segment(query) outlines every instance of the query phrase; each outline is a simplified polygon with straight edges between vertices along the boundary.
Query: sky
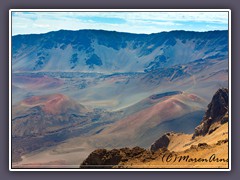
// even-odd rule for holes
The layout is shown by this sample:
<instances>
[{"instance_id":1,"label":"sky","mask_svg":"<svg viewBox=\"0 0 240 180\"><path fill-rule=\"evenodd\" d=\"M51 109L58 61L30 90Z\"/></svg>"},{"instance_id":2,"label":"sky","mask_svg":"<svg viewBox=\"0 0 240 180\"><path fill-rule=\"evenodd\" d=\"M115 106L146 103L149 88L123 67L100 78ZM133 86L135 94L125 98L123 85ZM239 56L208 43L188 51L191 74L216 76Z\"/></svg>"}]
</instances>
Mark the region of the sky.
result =
<instances>
[{"instance_id":1,"label":"sky","mask_svg":"<svg viewBox=\"0 0 240 180\"><path fill-rule=\"evenodd\" d=\"M12 12L12 35L23 34L35 34L46 33L52 31L57 31L62 29L67 30L92 29L98 29L116 31L120 32L141 33L147 34L165 31L179 30L194 31L226 30L228 29L228 12L32 12Z\"/></svg>"}]
</instances>

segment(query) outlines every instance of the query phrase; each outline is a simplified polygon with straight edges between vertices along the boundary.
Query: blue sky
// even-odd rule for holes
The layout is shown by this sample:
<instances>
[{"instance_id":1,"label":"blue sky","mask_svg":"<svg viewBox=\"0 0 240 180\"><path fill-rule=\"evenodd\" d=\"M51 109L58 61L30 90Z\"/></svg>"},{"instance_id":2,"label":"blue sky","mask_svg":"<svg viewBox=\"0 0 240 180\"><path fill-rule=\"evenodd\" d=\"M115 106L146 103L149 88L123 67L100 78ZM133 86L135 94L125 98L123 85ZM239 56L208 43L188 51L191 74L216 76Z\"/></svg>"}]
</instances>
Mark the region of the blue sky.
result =
<instances>
[{"instance_id":1,"label":"blue sky","mask_svg":"<svg viewBox=\"0 0 240 180\"><path fill-rule=\"evenodd\" d=\"M164 31L179 30L198 31L221 30L228 30L228 12L12 12L12 35L23 34L34 34L45 33L51 31L56 31L62 29L68 30L91 29L95 29L112 30L122 32L141 33L150 34Z\"/></svg>"}]
</instances>

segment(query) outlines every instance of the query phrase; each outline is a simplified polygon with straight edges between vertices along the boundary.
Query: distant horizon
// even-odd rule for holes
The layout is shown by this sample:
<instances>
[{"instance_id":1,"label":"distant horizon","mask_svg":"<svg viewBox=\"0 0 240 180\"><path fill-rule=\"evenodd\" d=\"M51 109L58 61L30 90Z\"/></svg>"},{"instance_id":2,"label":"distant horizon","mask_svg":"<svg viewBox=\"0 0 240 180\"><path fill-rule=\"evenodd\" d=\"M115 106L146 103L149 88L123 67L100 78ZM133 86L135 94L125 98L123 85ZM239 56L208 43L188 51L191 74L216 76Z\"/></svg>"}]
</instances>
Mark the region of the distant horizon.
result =
<instances>
[{"instance_id":1,"label":"distant horizon","mask_svg":"<svg viewBox=\"0 0 240 180\"><path fill-rule=\"evenodd\" d=\"M85 30L96 30L113 31L125 33L140 34L150 34L174 31L186 31L203 32L219 30L219 31L228 30L228 11L202 12L198 11L194 12L166 12L162 11L156 12L120 12L122 11L114 12L106 12L102 11L96 12L55 12L39 11L41 12L31 11L12 11L12 36L30 34L44 34L50 32L62 30L74 31Z\"/></svg>"},{"instance_id":2,"label":"distant horizon","mask_svg":"<svg viewBox=\"0 0 240 180\"><path fill-rule=\"evenodd\" d=\"M80 31L103 31L110 32L123 33L130 34L143 35L147 35L163 33L182 31L183 32L189 32L202 33L218 31L228 31L228 29L224 30L216 30L200 31L184 30L173 30L158 32L152 33L146 34L148 33L140 33L124 32L112 30L96 29L80 29L76 30L66 29L58 29L60 30L51 31L44 33L39 33L25 34L21 34L11 35L14 36L31 35L41 35L55 32L64 31L71 31L75 32Z\"/></svg>"}]
</instances>

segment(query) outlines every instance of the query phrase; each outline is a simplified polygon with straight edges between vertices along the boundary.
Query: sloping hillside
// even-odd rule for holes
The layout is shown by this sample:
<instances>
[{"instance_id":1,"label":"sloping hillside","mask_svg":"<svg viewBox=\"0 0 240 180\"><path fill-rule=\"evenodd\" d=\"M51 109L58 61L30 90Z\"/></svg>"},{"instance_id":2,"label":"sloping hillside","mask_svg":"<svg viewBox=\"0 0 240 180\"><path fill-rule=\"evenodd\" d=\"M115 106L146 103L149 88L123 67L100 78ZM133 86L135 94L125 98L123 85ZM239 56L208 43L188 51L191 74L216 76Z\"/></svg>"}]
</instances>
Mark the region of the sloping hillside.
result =
<instances>
[{"instance_id":1,"label":"sloping hillside","mask_svg":"<svg viewBox=\"0 0 240 180\"><path fill-rule=\"evenodd\" d=\"M219 89L213 97L211 102L200 125L196 127L195 133L191 134L177 133L172 132L164 134L164 135L152 144L149 150L137 147L133 148L126 148L109 150L103 149L99 149L92 152L85 161L81 164L80 168L228 168L228 125L228 89ZM206 130L206 121L208 125Z\"/></svg>"},{"instance_id":2,"label":"sloping hillside","mask_svg":"<svg viewBox=\"0 0 240 180\"><path fill-rule=\"evenodd\" d=\"M13 36L12 41L13 46L12 50L13 54L13 72L35 71L71 71L113 73L116 72L141 72L154 70L160 67L163 68L186 63L200 59L226 59L228 54L228 31L222 31L197 32L179 31L165 32L147 35L148 34L137 34L123 33L111 31L95 30L84 30L74 31L60 30L62 31L51 32L44 34L21 35Z\"/></svg>"}]
</instances>

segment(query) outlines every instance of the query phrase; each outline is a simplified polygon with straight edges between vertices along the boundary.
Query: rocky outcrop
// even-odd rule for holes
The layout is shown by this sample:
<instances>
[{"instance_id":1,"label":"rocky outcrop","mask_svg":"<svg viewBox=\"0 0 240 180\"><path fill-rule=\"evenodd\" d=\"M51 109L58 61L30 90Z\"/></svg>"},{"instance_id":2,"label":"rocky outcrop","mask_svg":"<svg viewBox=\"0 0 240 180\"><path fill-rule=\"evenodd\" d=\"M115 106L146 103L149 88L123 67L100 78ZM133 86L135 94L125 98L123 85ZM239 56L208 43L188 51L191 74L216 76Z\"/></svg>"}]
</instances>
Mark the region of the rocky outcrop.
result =
<instances>
[{"instance_id":1,"label":"rocky outcrop","mask_svg":"<svg viewBox=\"0 0 240 180\"><path fill-rule=\"evenodd\" d=\"M195 128L195 131L192 138L194 139L197 136L203 135L202 136L208 134L206 133L210 134L216 130L220 125L225 123L228 122L228 89L224 88L222 88L217 91L214 95L211 101L200 125ZM151 145L150 150L151 152L155 152L159 149L163 148L167 148L170 142L172 134L173 135L177 133L166 133Z\"/></svg>"},{"instance_id":2,"label":"rocky outcrop","mask_svg":"<svg viewBox=\"0 0 240 180\"><path fill-rule=\"evenodd\" d=\"M203 136L209 133L210 134L218 128L219 126L220 125L225 123L228 122L228 106L229 108L228 101L229 103L228 97L229 99L228 94L229 94L228 89L224 88L222 88L217 91L213 97L211 102L208 106L208 108L202 121L200 125L195 128L195 131L192 138L194 139L197 136Z\"/></svg>"},{"instance_id":3,"label":"rocky outcrop","mask_svg":"<svg viewBox=\"0 0 240 180\"><path fill-rule=\"evenodd\" d=\"M126 168L126 166L124 166L130 162L139 162L144 163L152 161L165 154L169 154L171 152L166 148L162 148L153 153L150 151L139 147L135 147L133 148L125 148L109 150L103 149L98 149L92 152L88 157L80 166L80 168L85 168L85 169L89 168L94 169L100 168L98 169L111 168Z\"/></svg>"},{"instance_id":4,"label":"rocky outcrop","mask_svg":"<svg viewBox=\"0 0 240 180\"><path fill-rule=\"evenodd\" d=\"M129 160L129 159L136 158L140 157L146 150L142 148L138 147L135 147L131 149L129 148L125 148L109 150L103 149L98 149L92 152L88 157L80 166L80 168L111 168L116 165L117 165L121 162L125 162Z\"/></svg>"},{"instance_id":5,"label":"rocky outcrop","mask_svg":"<svg viewBox=\"0 0 240 180\"><path fill-rule=\"evenodd\" d=\"M151 152L155 152L159 149L163 148L167 148L170 142L170 139L171 133L167 133L165 134L157 140L151 145L150 150Z\"/></svg>"}]
</instances>

